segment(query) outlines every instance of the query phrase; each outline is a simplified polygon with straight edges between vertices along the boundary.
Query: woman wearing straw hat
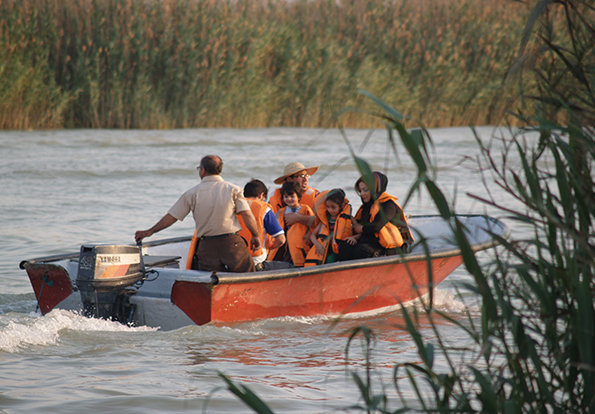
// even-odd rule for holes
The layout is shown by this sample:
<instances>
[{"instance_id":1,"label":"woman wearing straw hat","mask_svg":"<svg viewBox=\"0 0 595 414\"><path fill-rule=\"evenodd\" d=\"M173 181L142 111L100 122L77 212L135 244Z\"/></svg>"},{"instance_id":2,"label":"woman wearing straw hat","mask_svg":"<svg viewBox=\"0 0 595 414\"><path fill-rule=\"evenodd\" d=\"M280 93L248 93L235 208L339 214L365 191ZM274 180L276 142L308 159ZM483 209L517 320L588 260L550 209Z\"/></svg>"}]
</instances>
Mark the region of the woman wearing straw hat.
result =
<instances>
[{"instance_id":1,"label":"woman wearing straw hat","mask_svg":"<svg viewBox=\"0 0 595 414\"><path fill-rule=\"evenodd\" d=\"M318 170L319 166L305 167L301 162L291 162L285 166L284 170L282 175L274 180L274 184L282 184L286 181L294 181L299 183L303 191L301 200L300 202L314 208L314 199L320 192L308 185L310 176L314 174ZM308 216L297 214L288 214L285 218L287 225L293 225L296 221L309 227L313 224L313 216ZM280 190L280 188L277 188L269 201L275 213L280 209L284 207Z\"/></svg>"}]
</instances>

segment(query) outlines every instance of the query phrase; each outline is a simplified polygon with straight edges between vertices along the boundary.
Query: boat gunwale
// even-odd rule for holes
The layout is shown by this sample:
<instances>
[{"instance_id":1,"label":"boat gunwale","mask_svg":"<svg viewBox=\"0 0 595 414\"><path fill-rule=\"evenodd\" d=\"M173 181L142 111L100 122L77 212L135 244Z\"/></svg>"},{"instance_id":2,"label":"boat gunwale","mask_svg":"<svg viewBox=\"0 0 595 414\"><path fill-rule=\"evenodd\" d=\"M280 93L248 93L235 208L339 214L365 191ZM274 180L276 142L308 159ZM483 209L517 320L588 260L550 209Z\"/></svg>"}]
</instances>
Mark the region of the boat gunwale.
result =
<instances>
[{"instance_id":1,"label":"boat gunwale","mask_svg":"<svg viewBox=\"0 0 595 414\"><path fill-rule=\"evenodd\" d=\"M247 273L235 273L227 272L223 273L213 272L212 277L215 279L214 284L228 284L261 282L314 275L318 275L346 270L370 268L394 264L407 263L419 261L431 261L437 259L449 258L461 255L461 250L456 248L449 250L443 251L432 254L418 253L413 255L409 254L403 254L351 260L320 265L309 267L302 267L253 272ZM491 241L473 247L474 252L487 249L498 243ZM176 279L182 281L193 281L193 276L186 275Z\"/></svg>"}]
</instances>

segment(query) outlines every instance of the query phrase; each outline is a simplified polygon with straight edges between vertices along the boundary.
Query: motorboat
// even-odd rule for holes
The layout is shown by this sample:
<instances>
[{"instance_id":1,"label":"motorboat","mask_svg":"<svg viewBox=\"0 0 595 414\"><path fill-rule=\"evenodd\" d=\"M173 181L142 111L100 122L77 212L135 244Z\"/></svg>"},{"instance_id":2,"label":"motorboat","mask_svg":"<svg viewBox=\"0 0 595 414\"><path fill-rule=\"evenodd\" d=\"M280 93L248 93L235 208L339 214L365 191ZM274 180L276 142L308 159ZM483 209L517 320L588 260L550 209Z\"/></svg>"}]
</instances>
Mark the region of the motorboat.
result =
<instances>
[{"instance_id":1,"label":"motorboat","mask_svg":"<svg viewBox=\"0 0 595 414\"><path fill-rule=\"evenodd\" d=\"M283 263L269 263L266 270L247 273L216 272L192 270L190 248L192 236L149 241L141 245L97 244L83 244L78 252L43 257L21 261L20 266L28 274L40 311L44 315L57 308L75 311L90 317L106 318L137 326L145 325L170 330L193 324L226 324L289 316L348 315L353 316L392 310L424 295L437 286L463 262L462 253L455 240L453 229L455 218L445 219L437 215L411 216L408 221L416 242L408 251L397 255L337 262L308 267L292 267ZM474 252L493 247L510 234L503 221L485 215L457 215L456 219L463 225L469 244Z\"/></svg>"}]
</instances>

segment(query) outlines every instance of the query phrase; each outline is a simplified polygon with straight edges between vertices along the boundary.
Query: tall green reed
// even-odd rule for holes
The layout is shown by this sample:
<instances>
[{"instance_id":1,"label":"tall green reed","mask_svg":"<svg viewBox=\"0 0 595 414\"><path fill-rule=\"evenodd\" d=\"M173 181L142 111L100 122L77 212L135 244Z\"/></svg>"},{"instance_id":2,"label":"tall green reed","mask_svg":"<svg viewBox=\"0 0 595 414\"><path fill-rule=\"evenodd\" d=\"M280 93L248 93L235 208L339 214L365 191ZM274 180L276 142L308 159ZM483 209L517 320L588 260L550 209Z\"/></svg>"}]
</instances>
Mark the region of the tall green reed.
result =
<instances>
[{"instance_id":1,"label":"tall green reed","mask_svg":"<svg viewBox=\"0 0 595 414\"><path fill-rule=\"evenodd\" d=\"M36 37L36 20L39 16L35 10L26 11L22 10L18 11L9 9L0 14L0 32L5 42L0 41L0 128L6 128L29 129L41 126L56 127L63 125L64 117L68 107L71 103L71 94L63 93L50 74L47 46L44 40ZM9 29L10 24L14 25Z\"/></svg>"},{"instance_id":2,"label":"tall green reed","mask_svg":"<svg viewBox=\"0 0 595 414\"><path fill-rule=\"evenodd\" d=\"M40 68L43 72L35 84L32 73L24 71L32 95L57 94L61 103L48 111L50 119L60 119L66 127L138 127L149 128L217 126L329 126L340 107L366 104L354 91L360 87L382 96L409 116L424 119L429 126L496 123L505 115L511 90L500 82L513 57L512 47L523 34L517 29L526 11L522 5L504 5L494 0L471 0L422 2L409 0L388 3L383 0L239 2L199 0L166 0L154 2L126 0L0 0L0 47L12 68ZM6 111L19 112L23 104L5 85L0 91ZM354 115L346 115L342 122L348 126L369 126L369 121ZM40 121L32 127L61 126Z\"/></svg>"}]
</instances>

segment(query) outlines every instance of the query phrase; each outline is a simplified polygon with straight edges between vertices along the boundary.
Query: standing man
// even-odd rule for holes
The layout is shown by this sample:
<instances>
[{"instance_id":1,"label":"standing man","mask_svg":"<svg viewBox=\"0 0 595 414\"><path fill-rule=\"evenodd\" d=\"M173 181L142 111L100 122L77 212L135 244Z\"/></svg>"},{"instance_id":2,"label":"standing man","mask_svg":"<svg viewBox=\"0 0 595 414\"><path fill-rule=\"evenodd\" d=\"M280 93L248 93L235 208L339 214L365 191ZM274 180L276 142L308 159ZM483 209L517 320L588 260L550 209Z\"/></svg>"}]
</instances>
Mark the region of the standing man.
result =
<instances>
[{"instance_id":1,"label":"standing man","mask_svg":"<svg viewBox=\"0 0 595 414\"><path fill-rule=\"evenodd\" d=\"M298 162L293 162L286 165L284 169L283 175L274 180L274 184L282 184L287 181L292 182L296 182L300 185L302 192L300 203L307 205L314 210L315 201L315 197L319 194L318 190L313 188L308 185L310 176L318 170L319 166L307 167ZM300 223L310 227L314 221L314 216L309 216L293 213L288 213L285 217L286 224L290 226L296 223ZM275 213L285 206L282 201L280 188L277 188L269 201Z\"/></svg>"},{"instance_id":2,"label":"standing man","mask_svg":"<svg viewBox=\"0 0 595 414\"><path fill-rule=\"evenodd\" d=\"M170 226L178 220L182 221L192 210L196 226L196 235L199 239L197 250L198 270L214 271L250 272L255 270L251 255L243 239L237 233L241 229L236 214L240 214L251 234L250 247L254 250L259 249L261 245L256 222L254 217L240 187L224 181L220 175L224 164L218 155L206 155L197 167L201 180L199 184L185 192L163 217L153 226L149 229L136 231L135 236L137 243L157 232Z\"/></svg>"}]
</instances>

